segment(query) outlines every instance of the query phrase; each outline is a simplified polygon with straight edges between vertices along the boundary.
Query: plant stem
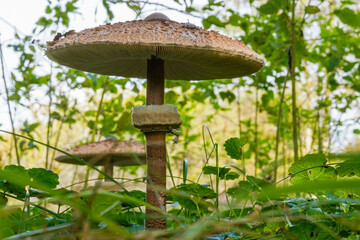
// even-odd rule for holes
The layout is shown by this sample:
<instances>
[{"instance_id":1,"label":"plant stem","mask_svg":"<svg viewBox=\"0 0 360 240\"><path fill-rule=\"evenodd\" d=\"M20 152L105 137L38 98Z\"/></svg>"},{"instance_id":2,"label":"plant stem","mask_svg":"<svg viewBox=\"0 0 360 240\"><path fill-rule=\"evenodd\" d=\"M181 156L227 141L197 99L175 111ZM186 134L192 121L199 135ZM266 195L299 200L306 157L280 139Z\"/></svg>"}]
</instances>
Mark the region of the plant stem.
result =
<instances>
[{"instance_id":1,"label":"plant stem","mask_svg":"<svg viewBox=\"0 0 360 240\"><path fill-rule=\"evenodd\" d=\"M297 140L298 140L297 120L297 116L296 95L296 87L295 68L296 60L295 62L296 57L295 42L295 23L296 25L295 18L295 0L292 0L291 13L291 21L290 46L289 63L290 73L292 85L292 115L293 125L292 123L293 129L293 138L294 158L294 162L298 161L298 144Z\"/></svg>"},{"instance_id":2,"label":"plant stem","mask_svg":"<svg viewBox=\"0 0 360 240\"><path fill-rule=\"evenodd\" d=\"M92 133L91 140L91 142L93 142L95 141L95 137L97 132L97 127L99 119L99 117L101 110L104 97L106 90L107 85L109 77L107 77L103 85L103 88L100 100L98 107L96 116L95 117L94 128L95 128ZM87 188L87 181L89 178L91 168L89 167L87 167L85 177L84 188Z\"/></svg>"},{"instance_id":3,"label":"plant stem","mask_svg":"<svg viewBox=\"0 0 360 240\"><path fill-rule=\"evenodd\" d=\"M220 175L219 177L220 173L219 166L218 149L218 145L219 144L215 143L215 147L216 161L216 167L217 171L216 180L216 209L219 210L218 208L219 206L219 183Z\"/></svg>"},{"instance_id":4,"label":"plant stem","mask_svg":"<svg viewBox=\"0 0 360 240\"><path fill-rule=\"evenodd\" d=\"M274 175L273 182L276 182L277 177L278 163L279 144L280 140L280 124L282 116L282 105L284 100L286 87L287 79L287 77L285 77L284 81L284 85L282 91L279 104L278 114L276 126L277 128L276 132L276 136L275 155L275 160ZM284 167L285 169L285 166Z\"/></svg>"},{"instance_id":5,"label":"plant stem","mask_svg":"<svg viewBox=\"0 0 360 240\"><path fill-rule=\"evenodd\" d=\"M238 123L239 133L239 137L240 139L242 134L241 119L241 112L240 97L240 92L241 94L240 87L240 79L239 82L239 86L237 88L238 95L237 102Z\"/></svg>"},{"instance_id":6,"label":"plant stem","mask_svg":"<svg viewBox=\"0 0 360 240\"><path fill-rule=\"evenodd\" d=\"M258 96L258 76L256 76L256 90L255 99L256 103L255 116L255 136L254 145L255 156L254 171L254 175L256 178L257 174L258 156L258 111L259 107Z\"/></svg>"},{"instance_id":7,"label":"plant stem","mask_svg":"<svg viewBox=\"0 0 360 240\"><path fill-rule=\"evenodd\" d=\"M46 135L46 144L50 145L50 133L52 125L51 120L51 115L52 97L52 83L51 85L52 71L53 67L51 62L51 68L49 84L48 97L49 97L48 114L47 132ZM45 165L45 169L48 169L49 163L49 149L50 148L46 147L46 156Z\"/></svg>"},{"instance_id":8,"label":"plant stem","mask_svg":"<svg viewBox=\"0 0 360 240\"><path fill-rule=\"evenodd\" d=\"M1 40L0 43L0 54L2 71L2 75L5 89L6 95L6 99L9 115L10 120L12 128L13 137L15 150L17 162L18 165L21 165L20 160L20 158L18 148L17 139L15 135L14 136L15 132L14 121L12 117L12 113L10 105L9 93L6 81L4 66L4 60L3 56Z\"/></svg>"}]
</instances>

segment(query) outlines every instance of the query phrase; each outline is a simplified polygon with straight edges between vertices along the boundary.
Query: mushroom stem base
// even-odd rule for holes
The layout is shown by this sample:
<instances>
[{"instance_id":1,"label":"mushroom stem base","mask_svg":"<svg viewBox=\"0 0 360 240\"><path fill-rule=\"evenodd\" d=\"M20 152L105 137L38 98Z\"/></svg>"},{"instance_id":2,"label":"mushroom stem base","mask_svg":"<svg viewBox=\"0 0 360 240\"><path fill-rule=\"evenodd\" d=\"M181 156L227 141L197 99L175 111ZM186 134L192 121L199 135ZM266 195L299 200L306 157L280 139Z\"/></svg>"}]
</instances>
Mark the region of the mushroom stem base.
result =
<instances>
[{"instance_id":1,"label":"mushroom stem base","mask_svg":"<svg viewBox=\"0 0 360 240\"><path fill-rule=\"evenodd\" d=\"M166 153L165 134L167 133L161 132L150 132L145 134L146 138L147 162L147 181L146 198L146 202L164 211L165 213L166 209L165 203L166 197L165 191L166 187ZM146 207L146 216L145 225L146 229L166 229L166 219L163 213Z\"/></svg>"}]
</instances>

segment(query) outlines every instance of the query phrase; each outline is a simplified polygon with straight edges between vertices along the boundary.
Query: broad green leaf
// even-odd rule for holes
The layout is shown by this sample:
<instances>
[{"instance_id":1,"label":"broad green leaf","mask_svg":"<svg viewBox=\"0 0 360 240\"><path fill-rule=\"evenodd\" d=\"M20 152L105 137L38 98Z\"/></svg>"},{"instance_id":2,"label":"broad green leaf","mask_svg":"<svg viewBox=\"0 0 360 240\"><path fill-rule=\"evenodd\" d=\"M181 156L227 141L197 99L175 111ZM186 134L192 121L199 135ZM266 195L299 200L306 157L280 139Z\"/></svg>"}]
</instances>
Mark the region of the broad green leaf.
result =
<instances>
[{"instance_id":1,"label":"broad green leaf","mask_svg":"<svg viewBox=\"0 0 360 240\"><path fill-rule=\"evenodd\" d=\"M216 193L211 189L209 188L196 183L193 183L189 184L180 184L177 189L181 191L183 191L191 195L199 197L204 198L212 199L216 197Z\"/></svg>"},{"instance_id":2,"label":"broad green leaf","mask_svg":"<svg viewBox=\"0 0 360 240\"><path fill-rule=\"evenodd\" d=\"M360 27L360 13L355 13L354 10L348 8L344 8L344 9L335 10L334 13L337 17L338 16L341 21L346 24L354 28Z\"/></svg>"},{"instance_id":3,"label":"broad green leaf","mask_svg":"<svg viewBox=\"0 0 360 240\"><path fill-rule=\"evenodd\" d=\"M259 12L263 14L274 14L276 13L283 7L286 2L283 0L268 0L265 4L261 5L258 9Z\"/></svg>"},{"instance_id":4,"label":"broad green leaf","mask_svg":"<svg viewBox=\"0 0 360 240\"><path fill-rule=\"evenodd\" d=\"M323 154L308 154L298 161L292 164L289 169L289 173L292 174L297 173L291 177L290 182L294 184L303 182L312 181L332 179L336 179L336 172L334 168L329 166L325 165L327 161ZM296 173L300 171L303 172Z\"/></svg>"},{"instance_id":5,"label":"broad green leaf","mask_svg":"<svg viewBox=\"0 0 360 240\"><path fill-rule=\"evenodd\" d=\"M297 224L293 226L289 227L289 232L293 235L291 236L297 239L305 239L324 240L328 240L335 239L327 231L323 229L324 228L327 228L332 231L331 226L332 225L327 222L321 222L317 224L312 222L305 222L305 221ZM324 227L322 228L318 227L318 224L322 224L320 225ZM288 238L291 239L293 238Z\"/></svg>"},{"instance_id":6,"label":"broad green leaf","mask_svg":"<svg viewBox=\"0 0 360 240\"><path fill-rule=\"evenodd\" d=\"M180 206L186 209L191 212L198 212L199 210L202 212L208 212L208 208L213 205L209 202L205 201L207 199L212 199L216 197L217 196L215 192L211 189L196 183L193 183L189 184L181 184L175 189L180 191L178 195L174 195L174 201L178 202ZM190 196L182 196L182 194L187 194Z\"/></svg>"},{"instance_id":7,"label":"broad green leaf","mask_svg":"<svg viewBox=\"0 0 360 240\"><path fill-rule=\"evenodd\" d=\"M360 157L352 157L351 159L344 161L338 164L337 165L336 171L337 171L340 177L349 176L355 176L353 175L360 177Z\"/></svg>"},{"instance_id":8,"label":"broad green leaf","mask_svg":"<svg viewBox=\"0 0 360 240\"><path fill-rule=\"evenodd\" d=\"M32 184L34 188L40 188L37 186L43 187L46 189L52 189L56 187L59 183L59 176L50 170L47 170L43 168L33 168L28 170L28 175L30 176Z\"/></svg>"},{"instance_id":9,"label":"broad green leaf","mask_svg":"<svg viewBox=\"0 0 360 240\"><path fill-rule=\"evenodd\" d=\"M231 188L228 189L227 192L228 195L236 199L244 199L248 197L251 192L252 192L253 188L252 184L247 181L239 181L238 186Z\"/></svg>"},{"instance_id":10,"label":"broad green leaf","mask_svg":"<svg viewBox=\"0 0 360 240\"><path fill-rule=\"evenodd\" d=\"M246 144L248 140L246 137L241 137L243 138L231 138L227 140L224 144L225 149L227 153L227 155L234 159L239 160L243 159L242 158L242 147Z\"/></svg>"},{"instance_id":11,"label":"broad green leaf","mask_svg":"<svg viewBox=\"0 0 360 240\"><path fill-rule=\"evenodd\" d=\"M306 6L305 9L305 13L312 14L314 14L320 12L320 9L316 6Z\"/></svg>"},{"instance_id":12,"label":"broad green leaf","mask_svg":"<svg viewBox=\"0 0 360 240\"><path fill-rule=\"evenodd\" d=\"M207 17L208 18L202 20L202 21L204 28L208 29L209 28L213 25L217 26L218 27L224 27L225 25L224 23L220 21L218 17L214 16L211 16Z\"/></svg>"},{"instance_id":13,"label":"broad green leaf","mask_svg":"<svg viewBox=\"0 0 360 240\"><path fill-rule=\"evenodd\" d=\"M234 172L229 172L230 170L230 168L220 167L221 168L214 167L216 166L206 166L202 168L202 172L205 174L209 175L211 174L216 176L218 174L218 170L219 168L219 178L222 179L232 180L238 178L240 175Z\"/></svg>"}]
</instances>

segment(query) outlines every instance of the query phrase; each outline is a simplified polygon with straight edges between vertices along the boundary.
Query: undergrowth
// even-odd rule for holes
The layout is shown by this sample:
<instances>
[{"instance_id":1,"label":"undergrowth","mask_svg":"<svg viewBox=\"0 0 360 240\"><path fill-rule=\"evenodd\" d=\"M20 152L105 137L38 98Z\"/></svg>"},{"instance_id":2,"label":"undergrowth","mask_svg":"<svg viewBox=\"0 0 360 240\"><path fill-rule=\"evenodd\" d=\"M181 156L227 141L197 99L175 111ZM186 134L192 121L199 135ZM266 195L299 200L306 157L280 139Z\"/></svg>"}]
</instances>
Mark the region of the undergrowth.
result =
<instances>
[{"instance_id":1,"label":"undergrowth","mask_svg":"<svg viewBox=\"0 0 360 240\"><path fill-rule=\"evenodd\" d=\"M77 192L66 188L57 188L59 180L58 174L43 168L34 168L26 169L21 166L10 165L0 168L0 239L160 239L320 239L360 239L360 200L359 196L360 188L360 166L358 154L346 154L338 155L308 154L288 168L289 175L274 184L247 174L245 169L240 168L242 157L242 148L247 142L246 138L231 138L226 141L223 148L214 142L210 134L210 149L204 145L206 161L198 178L188 179L188 162L183 160L183 176L173 176L170 163L168 163L169 177L174 186L166 190L167 194L167 212L162 212L167 218L167 229L155 231L144 230L145 206L149 207L145 201L146 197L144 191L124 189L116 192L105 191L100 185ZM229 159L239 160L239 164L221 166L218 157L219 148L225 149ZM110 178L113 182L121 186L125 180ZM177 178L181 178L181 183L176 186ZM90 166L99 171L96 167Z\"/></svg>"}]
</instances>

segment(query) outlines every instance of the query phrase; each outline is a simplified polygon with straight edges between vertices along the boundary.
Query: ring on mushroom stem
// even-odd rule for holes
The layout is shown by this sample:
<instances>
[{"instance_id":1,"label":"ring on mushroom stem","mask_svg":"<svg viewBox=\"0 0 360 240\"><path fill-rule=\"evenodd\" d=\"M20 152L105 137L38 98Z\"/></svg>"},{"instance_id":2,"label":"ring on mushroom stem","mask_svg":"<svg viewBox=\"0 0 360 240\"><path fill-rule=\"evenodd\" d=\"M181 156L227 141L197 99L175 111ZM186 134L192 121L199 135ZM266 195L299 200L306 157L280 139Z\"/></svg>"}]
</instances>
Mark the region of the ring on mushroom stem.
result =
<instances>
[{"instance_id":1,"label":"ring on mushroom stem","mask_svg":"<svg viewBox=\"0 0 360 240\"><path fill-rule=\"evenodd\" d=\"M130 21L101 26L68 35L47 43L46 55L55 62L70 67L85 71L102 74L128 77L147 78L146 105L162 105L164 101L164 79L171 80L207 80L239 77L251 74L261 69L266 61L259 55L241 41L229 38L214 31L209 31L189 23L180 23L170 20L166 15L159 13L154 13L142 20ZM143 131L146 137L147 165L147 202L165 211L166 167L166 152L165 135L167 131ZM146 209L147 217L144 225L149 229L166 229L166 218L154 210ZM176 127L170 130L176 134Z\"/></svg>"}]
</instances>

